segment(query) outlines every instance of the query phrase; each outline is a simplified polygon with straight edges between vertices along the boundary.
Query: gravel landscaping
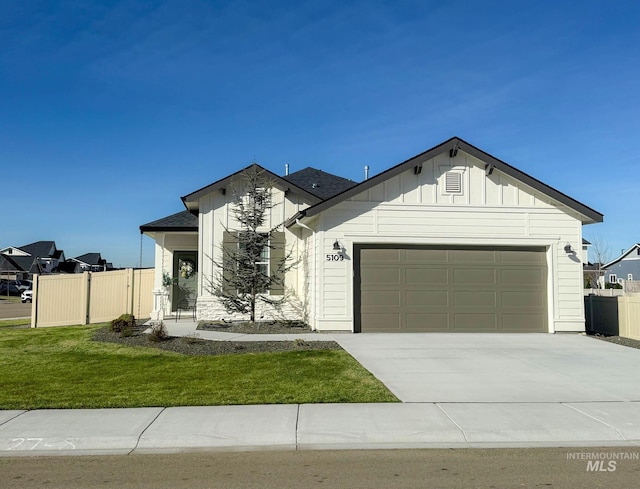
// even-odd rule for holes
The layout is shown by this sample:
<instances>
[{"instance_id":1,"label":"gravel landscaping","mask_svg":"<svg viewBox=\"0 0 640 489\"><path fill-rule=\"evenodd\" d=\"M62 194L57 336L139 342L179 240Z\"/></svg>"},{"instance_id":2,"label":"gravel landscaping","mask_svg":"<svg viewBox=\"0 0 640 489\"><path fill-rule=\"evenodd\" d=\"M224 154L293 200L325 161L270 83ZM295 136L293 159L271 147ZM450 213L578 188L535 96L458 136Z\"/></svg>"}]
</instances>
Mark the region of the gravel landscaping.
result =
<instances>
[{"instance_id":1,"label":"gravel landscaping","mask_svg":"<svg viewBox=\"0 0 640 489\"><path fill-rule=\"evenodd\" d=\"M632 348L640 349L640 340L636 340L628 338L617 336L607 336L596 334L594 335L589 335L592 337L604 341Z\"/></svg>"},{"instance_id":2,"label":"gravel landscaping","mask_svg":"<svg viewBox=\"0 0 640 489\"><path fill-rule=\"evenodd\" d=\"M134 328L129 335L125 335L110 331L109 326L97 329L92 338L94 341L98 341L121 344L129 346L138 346L151 347L188 355L213 355L293 351L328 350L341 350L340 346L335 341L316 341L308 342L300 340L284 341L214 341L200 339L197 333L186 337L170 337L161 341L151 341L148 334L143 333L149 327L140 325ZM308 330L286 326L271 325L270 333L276 332L281 333L285 331L289 334L297 332L308 332ZM236 332L244 331L224 329L221 331Z\"/></svg>"}]
</instances>

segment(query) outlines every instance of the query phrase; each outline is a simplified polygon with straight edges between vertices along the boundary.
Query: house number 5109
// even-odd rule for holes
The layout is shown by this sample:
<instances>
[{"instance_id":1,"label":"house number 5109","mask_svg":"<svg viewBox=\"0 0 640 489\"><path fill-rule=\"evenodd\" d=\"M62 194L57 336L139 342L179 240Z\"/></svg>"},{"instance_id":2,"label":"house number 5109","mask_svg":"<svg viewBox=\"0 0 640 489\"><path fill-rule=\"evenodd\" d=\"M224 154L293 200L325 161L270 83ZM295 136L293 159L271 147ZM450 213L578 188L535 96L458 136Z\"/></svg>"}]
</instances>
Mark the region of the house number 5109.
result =
<instances>
[{"instance_id":1,"label":"house number 5109","mask_svg":"<svg viewBox=\"0 0 640 489\"><path fill-rule=\"evenodd\" d=\"M344 261L344 255L340 254L326 254L326 261Z\"/></svg>"}]
</instances>

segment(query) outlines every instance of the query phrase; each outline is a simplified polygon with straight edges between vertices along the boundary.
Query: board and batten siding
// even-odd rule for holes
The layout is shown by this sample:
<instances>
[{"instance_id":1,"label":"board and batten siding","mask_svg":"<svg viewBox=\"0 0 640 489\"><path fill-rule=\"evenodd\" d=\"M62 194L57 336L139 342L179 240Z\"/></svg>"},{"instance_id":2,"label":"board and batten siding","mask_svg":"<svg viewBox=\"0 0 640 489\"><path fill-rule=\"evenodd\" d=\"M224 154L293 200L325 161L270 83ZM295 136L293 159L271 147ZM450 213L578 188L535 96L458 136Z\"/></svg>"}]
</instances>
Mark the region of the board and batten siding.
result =
<instances>
[{"instance_id":1,"label":"board and batten siding","mask_svg":"<svg viewBox=\"0 0 640 489\"><path fill-rule=\"evenodd\" d=\"M235 196L232 187L223 192L215 190L199 199L199 238L198 301L198 319L208 319L217 318L222 315L222 311L211 291L211 283L216 271L215 262L220 262L222 255L221 245L223 240L225 229L235 230L239 228L232 209ZM263 228L265 232L283 223L286 219L295 214L302 208L308 207L309 203L304 202L296 195L273 187L272 192L272 199L273 207L269 210ZM301 252L298 236L291 230L284 228L286 249L294 251L294 258L298 257ZM296 270L292 270L285 276L286 286L299 295L301 290L300 275ZM292 301L292 307L299 309L299 305Z\"/></svg>"},{"instance_id":2,"label":"board and batten siding","mask_svg":"<svg viewBox=\"0 0 640 489\"><path fill-rule=\"evenodd\" d=\"M548 297L549 331L584 331L582 264L578 255L569 255L563 251L568 242L574 250L582 250L582 225L578 216L539 192L495 170L490 176L485 173L484 163L459 151L457 158L450 158L446 154L424 162L420 173L409 170L326 210L320 214L317 229L318 246L316 258L319 264L317 281L317 328L321 330L353 330L353 243L473 246L542 246L546 248L548 276L547 291ZM448 195L443 192L443 174L449 170L460 172L463 191L461 195ZM346 260L333 262L324 260L336 238L345 249Z\"/></svg>"}]
</instances>

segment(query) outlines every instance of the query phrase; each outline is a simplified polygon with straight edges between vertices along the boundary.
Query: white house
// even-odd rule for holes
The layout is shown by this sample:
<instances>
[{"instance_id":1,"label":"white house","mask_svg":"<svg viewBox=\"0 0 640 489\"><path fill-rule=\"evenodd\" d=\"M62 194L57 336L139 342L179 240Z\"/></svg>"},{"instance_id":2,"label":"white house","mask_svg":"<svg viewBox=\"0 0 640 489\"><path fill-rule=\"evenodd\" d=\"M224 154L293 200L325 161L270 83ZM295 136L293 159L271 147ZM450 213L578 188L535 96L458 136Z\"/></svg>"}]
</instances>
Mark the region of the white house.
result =
<instances>
[{"instance_id":1,"label":"white house","mask_svg":"<svg viewBox=\"0 0 640 489\"><path fill-rule=\"evenodd\" d=\"M360 183L308 168L284 177L267 172L274 184L273 206L266 226L282 225L284 245L300 259L298 268L286 276L286 286L294 298L282 311L262 310L260 316L306 320L314 329L372 332L404 331L409 332L543 332L584 331L582 248L582 225L603 221L600 213L464 141L455 137ZM199 319L230 319L206 286L216 272L214 262L220 258L225 228L233 229L233 215L229 209L238 180L238 172L181 198L187 210L139 227L156 241L156 294L154 318L174 313L181 303L191 300ZM172 275L170 298L164 301L163 275Z\"/></svg>"}]
</instances>

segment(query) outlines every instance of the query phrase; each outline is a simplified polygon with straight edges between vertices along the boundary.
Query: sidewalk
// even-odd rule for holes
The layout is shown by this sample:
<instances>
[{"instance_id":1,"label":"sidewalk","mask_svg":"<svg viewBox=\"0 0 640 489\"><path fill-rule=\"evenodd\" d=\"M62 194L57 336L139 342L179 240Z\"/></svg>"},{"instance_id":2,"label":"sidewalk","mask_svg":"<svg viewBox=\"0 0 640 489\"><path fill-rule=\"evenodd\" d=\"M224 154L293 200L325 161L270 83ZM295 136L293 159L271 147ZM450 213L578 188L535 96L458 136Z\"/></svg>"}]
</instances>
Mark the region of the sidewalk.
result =
<instances>
[{"instance_id":1,"label":"sidewalk","mask_svg":"<svg viewBox=\"0 0 640 489\"><path fill-rule=\"evenodd\" d=\"M626 413L615 413L627 418L635 416L636 424L621 422L615 425L607 423L607 406L588 406L549 403L539 404L450 404L407 403L403 404L338 404L268 405L121 409L69 410L0 411L0 456L87 455L181 452L199 450L292 450L325 449L529 447L579 447L624 446L640 448L640 403L623 403Z\"/></svg>"},{"instance_id":2,"label":"sidewalk","mask_svg":"<svg viewBox=\"0 0 640 489\"><path fill-rule=\"evenodd\" d=\"M329 449L527 447L584 447L623 446L640 448L640 402L635 400L620 402L415 402L377 404L302 404L120 409L0 411L0 456L116 454L178 452L200 450L296 450ZM302 337L307 341L341 339L342 334L266 335L240 335L218 332L196 331L202 339L245 341L268 340L291 340ZM164 320L170 335L179 336L194 334L196 325L193 321Z\"/></svg>"}]
</instances>

